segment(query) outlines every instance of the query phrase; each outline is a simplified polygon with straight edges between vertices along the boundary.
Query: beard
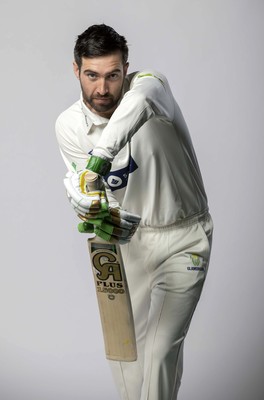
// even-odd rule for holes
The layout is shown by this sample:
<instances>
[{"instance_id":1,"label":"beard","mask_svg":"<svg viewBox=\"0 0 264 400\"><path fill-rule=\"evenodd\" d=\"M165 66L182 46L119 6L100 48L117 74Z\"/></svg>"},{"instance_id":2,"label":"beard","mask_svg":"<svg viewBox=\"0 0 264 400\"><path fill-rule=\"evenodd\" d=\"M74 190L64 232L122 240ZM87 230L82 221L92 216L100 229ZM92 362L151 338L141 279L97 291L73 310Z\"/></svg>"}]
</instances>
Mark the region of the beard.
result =
<instances>
[{"instance_id":1,"label":"beard","mask_svg":"<svg viewBox=\"0 0 264 400\"><path fill-rule=\"evenodd\" d=\"M91 97L87 96L83 93L83 98L85 103L89 108L94 110L99 113L104 113L109 111L116 107L118 103L119 99L119 98L115 100L112 96L108 95L100 96L95 96Z\"/></svg>"},{"instance_id":2,"label":"beard","mask_svg":"<svg viewBox=\"0 0 264 400\"><path fill-rule=\"evenodd\" d=\"M100 115L101 114L113 113L117 106L121 98L122 94L122 86L118 95L114 96L108 93L104 95L99 95L99 94L91 96L88 96L84 91L82 87L82 93L84 102L88 108L92 111L94 111Z\"/></svg>"}]
</instances>

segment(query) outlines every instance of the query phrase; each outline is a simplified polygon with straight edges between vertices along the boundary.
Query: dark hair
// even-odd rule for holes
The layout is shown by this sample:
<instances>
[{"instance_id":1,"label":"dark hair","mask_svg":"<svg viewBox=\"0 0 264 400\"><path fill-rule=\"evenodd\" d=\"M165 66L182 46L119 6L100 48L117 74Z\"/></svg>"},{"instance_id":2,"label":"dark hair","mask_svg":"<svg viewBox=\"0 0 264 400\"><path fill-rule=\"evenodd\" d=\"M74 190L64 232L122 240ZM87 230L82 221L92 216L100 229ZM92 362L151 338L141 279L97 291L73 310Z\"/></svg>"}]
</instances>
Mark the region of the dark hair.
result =
<instances>
[{"instance_id":1,"label":"dark hair","mask_svg":"<svg viewBox=\"0 0 264 400\"><path fill-rule=\"evenodd\" d=\"M128 51L127 42L124 36L119 35L114 29L104 24L99 25L93 25L91 26L81 34L78 37L74 49L74 57L77 64L80 69L82 62L82 57L90 58L95 57L101 56L108 55L119 50L122 54L123 62L125 64L128 58Z\"/></svg>"}]
</instances>

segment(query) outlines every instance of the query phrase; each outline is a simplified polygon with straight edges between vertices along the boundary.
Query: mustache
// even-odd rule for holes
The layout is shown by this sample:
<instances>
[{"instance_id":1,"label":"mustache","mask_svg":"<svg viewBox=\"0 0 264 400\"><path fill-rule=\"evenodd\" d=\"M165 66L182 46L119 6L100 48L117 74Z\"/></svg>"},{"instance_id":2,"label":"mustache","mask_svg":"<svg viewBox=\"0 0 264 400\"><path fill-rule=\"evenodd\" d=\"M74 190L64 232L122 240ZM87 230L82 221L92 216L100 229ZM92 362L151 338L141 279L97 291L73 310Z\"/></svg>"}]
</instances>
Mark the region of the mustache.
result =
<instances>
[{"instance_id":1,"label":"mustache","mask_svg":"<svg viewBox=\"0 0 264 400\"><path fill-rule=\"evenodd\" d=\"M112 96L108 94L104 94L106 95L99 95L91 97L94 99L108 99L112 98Z\"/></svg>"}]
</instances>

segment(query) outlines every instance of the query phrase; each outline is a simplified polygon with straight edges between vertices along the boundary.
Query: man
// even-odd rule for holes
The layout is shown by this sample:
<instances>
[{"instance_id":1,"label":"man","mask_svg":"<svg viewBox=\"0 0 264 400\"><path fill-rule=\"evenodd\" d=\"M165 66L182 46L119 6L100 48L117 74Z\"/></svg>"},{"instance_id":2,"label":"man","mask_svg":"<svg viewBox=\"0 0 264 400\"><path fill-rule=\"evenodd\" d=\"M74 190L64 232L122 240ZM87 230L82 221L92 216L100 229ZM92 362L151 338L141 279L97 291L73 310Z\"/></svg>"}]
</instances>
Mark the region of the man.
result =
<instances>
[{"instance_id":1,"label":"man","mask_svg":"<svg viewBox=\"0 0 264 400\"><path fill-rule=\"evenodd\" d=\"M213 225L208 210L207 198L190 136L182 114L174 99L167 80L162 74L149 70L127 75L128 65L128 50L125 38L116 33L112 28L104 25L93 25L77 37L74 53L74 72L81 84L81 99L60 115L56 123L56 132L62 156L69 170L65 180L68 196L75 211L85 221L78 226L81 232L90 232L94 230L93 220L101 221L95 228L96 234L107 240L117 240L124 243L121 247L127 274L133 308L138 350L138 361L130 363L110 362L118 389L123 400L176 400L181 380L182 368L183 344L206 277L210 256ZM83 181L88 169L101 175L105 188L98 193L87 192Z\"/></svg>"}]
</instances>

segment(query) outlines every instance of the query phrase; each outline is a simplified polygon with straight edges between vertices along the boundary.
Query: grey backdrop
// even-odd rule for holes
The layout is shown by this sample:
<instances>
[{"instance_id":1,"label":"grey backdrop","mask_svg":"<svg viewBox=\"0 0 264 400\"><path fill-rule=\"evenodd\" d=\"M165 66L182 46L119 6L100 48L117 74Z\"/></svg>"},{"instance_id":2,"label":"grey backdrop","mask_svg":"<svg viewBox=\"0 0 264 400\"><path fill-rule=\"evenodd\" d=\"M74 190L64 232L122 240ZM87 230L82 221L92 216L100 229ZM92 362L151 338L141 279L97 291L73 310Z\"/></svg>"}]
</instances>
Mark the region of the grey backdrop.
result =
<instances>
[{"instance_id":1,"label":"grey backdrop","mask_svg":"<svg viewBox=\"0 0 264 400\"><path fill-rule=\"evenodd\" d=\"M116 400L117 396L103 350L103 343L85 237L80 235L75 228L77 221L66 199L62 182L65 170L54 135L54 122L59 113L79 98L79 85L72 72L72 52L76 36L93 23L107 23L126 36L130 47L130 70L152 67L166 74L190 128L204 178L215 223L215 238L210 270L204 292L193 321L186 343L184 376L179 400L262 400L264 395L263 318L263 158L264 94L263 81L264 61L263 57L264 5L263 0L169 0L161 2L146 0L105 0L11 1L2 0L0 5L1 101L1 208L0 343L0 400Z\"/></svg>"}]
</instances>

